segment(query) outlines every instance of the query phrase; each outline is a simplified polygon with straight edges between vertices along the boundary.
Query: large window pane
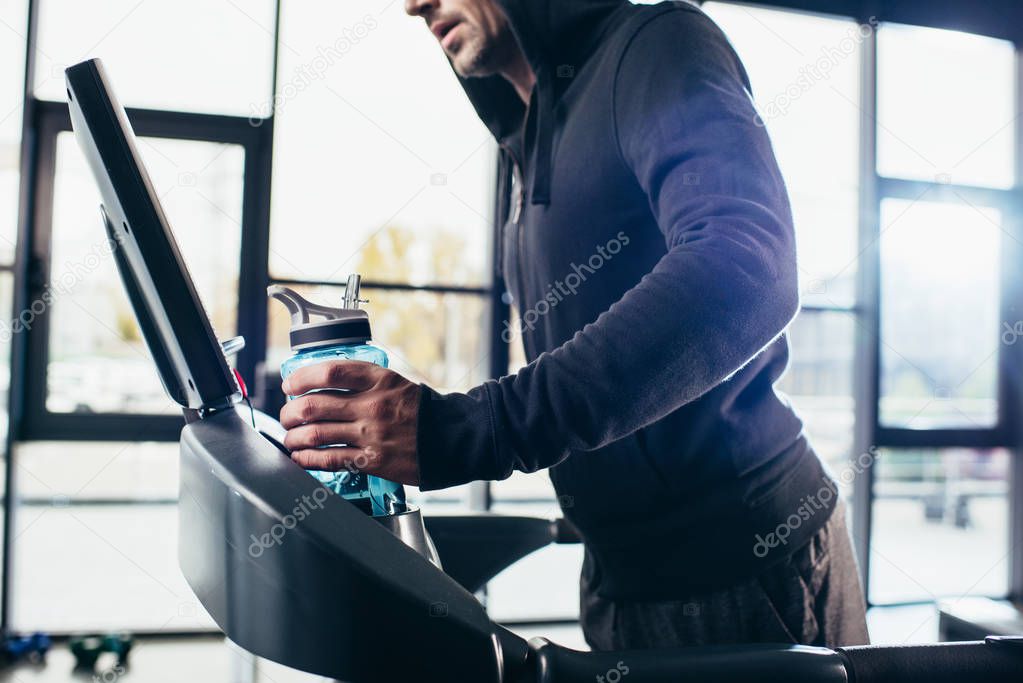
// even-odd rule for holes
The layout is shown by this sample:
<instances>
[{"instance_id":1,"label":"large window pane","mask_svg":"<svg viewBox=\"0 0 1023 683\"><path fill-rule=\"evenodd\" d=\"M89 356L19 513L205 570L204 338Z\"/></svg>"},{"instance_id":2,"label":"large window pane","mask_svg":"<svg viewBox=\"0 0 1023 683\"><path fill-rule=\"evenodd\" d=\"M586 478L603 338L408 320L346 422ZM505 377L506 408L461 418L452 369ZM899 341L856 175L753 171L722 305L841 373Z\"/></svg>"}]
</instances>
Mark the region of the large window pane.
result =
<instances>
[{"instance_id":1,"label":"large window pane","mask_svg":"<svg viewBox=\"0 0 1023 683\"><path fill-rule=\"evenodd\" d=\"M581 544L569 545L552 545L537 551L508 568L489 582L487 586L487 612L494 621L549 619L554 620L577 619L579 614L579 581L584 552ZM503 514L534 516L542 515L547 508L541 507L523 508L500 508Z\"/></svg>"},{"instance_id":2,"label":"large window pane","mask_svg":"<svg viewBox=\"0 0 1023 683\"><path fill-rule=\"evenodd\" d=\"M1015 114L1015 52L1012 43L948 30L885 24L878 34L878 168L882 175L960 184L1010 188L1014 183Z\"/></svg>"},{"instance_id":3,"label":"large window pane","mask_svg":"<svg viewBox=\"0 0 1023 683\"><path fill-rule=\"evenodd\" d=\"M477 284L488 281L493 188L494 144L462 91L435 40L420 20L405 16L400 2L343 3L320 0L284 4L276 119L270 269L275 277L332 281L363 260L362 275L371 280L417 283ZM365 252L375 250L374 258L367 260Z\"/></svg>"},{"instance_id":4,"label":"large window pane","mask_svg":"<svg viewBox=\"0 0 1023 683\"><path fill-rule=\"evenodd\" d=\"M212 622L187 585L177 565L177 513L178 451L176 444L31 442L19 445L15 453L19 497L15 527L14 616L12 628L21 631L179 630L214 627Z\"/></svg>"},{"instance_id":5,"label":"large window pane","mask_svg":"<svg viewBox=\"0 0 1023 683\"><path fill-rule=\"evenodd\" d=\"M509 346L509 363L508 374L514 374L527 364L523 340L521 335L522 325L517 312L513 306L509 310L509 315L506 321L502 323L501 330L501 334L507 337L506 341Z\"/></svg>"},{"instance_id":6,"label":"large window pane","mask_svg":"<svg viewBox=\"0 0 1023 683\"><path fill-rule=\"evenodd\" d=\"M862 42L872 29L844 19L760 9L740 5L712 2L705 4L706 11L725 31L748 71L761 120L769 132L791 199L798 241L800 283L804 304L851 306L855 293L858 211L859 59Z\"/></svg>"},{"instance_id":7,"label":"large window pane","mask_svg":"<svg viewBox=\"0 0 1023 683\"><path fill-rule=\"evenodd\" d=\"M855 320L852 313L829 313L803 312L795 320L788 333L791 358L789 367L777 388L789 396L795 408L805 422L809 437L816 451L834 471L839 472L846 466L851 456L854 427L854 403L852 385L855 330ZM839 483L851 483L843 477ZM849 490L842 490L848 499Z\"/></svg>"},{"instance_id":8,"label":"large window pane","mask_svg":"<svg viewBox=\"0 0 1023 683\"><path fill-rule=\"evenodd\" d=\"M997 377L999 334L999 255L1001 214L990 208L922 201L887 200L882 203L881 269L881 390L880 419L883 425L920 429L945 427L988 428L997 420Z\"/></svg>"},{"instance_id":9,"label":"large window pane","mask_svg":"<svg viewBox=\"0 0 1023 683\"><path fill-rule=\"evenodd\" d=\"M70 65L96 56L103 60L125 106L250 116L264 109L271 93L274 20L273 0L145 0L110 0L100 3L71 0L40 0L35 92L41 99L66 100L63 70Z\"/></svg>"},{"instance_id":10,"label":"large window pane","mask_svg":"<svg viewBox=\"0 0 1023 683\"><path fill-rule=\"evenodd\" d=\"M507 569L488 584L487 605L490 616L497 620L526 619L572 619L578 617L578 585L583 553L581 545L550 546ZM561 508L547 470L528 474L515 471L509 479L490 483L493 511L505 514L556 518L562 516ZM509 331L509 373L515 373L526 363L521 336L521 326L516 312L512 308L508 322L500 328ZM571 500L565 500L566 505L571 505Z\"/></svg>"},{"instance_id":11,"label":"large window pane","mask_svg":"<svg viewBox=\"0 0 1023 683\"><path fill-rule=\"evenodd\" d=\"M412 505L419 507L424 513L432 516L443 515L465 514L470 511L470 485L466 484L449 488L424 492L413 486L405 486L407 501Z\"/></svg>"},{"instance_id":12,"label":"large window pane","mask_svg":"<svg viewBox=\"0 0 1023 683\"><path fill-rule=\"evenodd\" d=\"M494 620L539 619L575 619L579 612L579 578L583 556L583 547L579 545L552 545L533 554L505 570L488 584L487 603L488 612ZM499 513L552 519L563 516L547 471L540 471L532 474L515 473L509 479L491 484L493 500L492 510ZM571 500L564 500L565 505L571 505Z\"/></svg>"},{"instance_id":13,"label":"large window pane","mask_svg":"<svg viewBox=\"0 0 1023 683\"><path fill-rule=\"evenodd\" d=\"M882 451L877 463L870 560L871 564L870 601L882 603L977 595L1004 597L1008 591L1009 534L1008 491L1009 452L1001 450L979 451L950 449L942 451Z\"/></svg>"},{"instance_id":14,"label":"large window pane","mask_svg":"<svg viewBox=\"0 0 1023 683\"><path fill-rule=\"evenodd\" d=\"M71 133L62 133L58 139L49 291L51 295L47 409L53 412L96 412L159 413L179 410L165 395L123 289L100 219L98 191ZM149 138L141 138L138 146L218 337L223 339L235 335L238 297L241 204L244 151L237 145Z\"/></svg>"},{"instance_id":15,"label":"large window pane","mask_svg":"<svg viewBox=\"0 0 1023 683\"><path fill-rule=\"evenodd\" d=\"M0 0L0 262L9 263L13 260L18 210L20 144L21 136L24 78L24 60L26 48L27 0Z\"/></svg>"},{"instance_id":16,"label":"large window pane","mask_svg":"<svg viewBox=\"0 0 1023 683\"><path fill-rule=\"evenodd\" d=\"M370 302L363 307L369 312L374 342L388 353L391 368L412 380L425 382L439 391L461 391L477 385L485 379L489 370L487 341L485 333L485 300L483 296L416 291L384 290L363 286L362 293ZM275 368L292 353L288 339L290 319L286 309L276 301L268 301L270 326L267 362ZM340 305L344 287L301 286L293 288L311 301L335 306Z\"/></svg>"}]
</instances>

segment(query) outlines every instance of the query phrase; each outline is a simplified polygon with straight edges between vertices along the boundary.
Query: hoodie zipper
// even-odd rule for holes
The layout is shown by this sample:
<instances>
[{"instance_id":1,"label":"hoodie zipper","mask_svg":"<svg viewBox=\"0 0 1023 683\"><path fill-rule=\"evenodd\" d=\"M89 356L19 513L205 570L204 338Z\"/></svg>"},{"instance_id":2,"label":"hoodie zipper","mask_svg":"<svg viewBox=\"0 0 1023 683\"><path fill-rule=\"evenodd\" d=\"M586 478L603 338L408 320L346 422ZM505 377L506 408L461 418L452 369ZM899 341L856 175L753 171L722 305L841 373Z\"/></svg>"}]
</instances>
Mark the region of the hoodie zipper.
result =
<instances>
[{"instance_id":1,"label":"hoodie zipper","mask_svg":"<svg viewBox=\"0 0 1023 683\"><path fill-rule=\"evenodd\" d=\"M506 150L512 163L513 181L513 203L510 218L515 233L514 240L516 251L514 255L514 264L518 287L521 291L523 285L523 279L521 262L523 246L522 242L523 236L521 226L521 221L525 200L525 186L520 164L514 152L510 146L506 146Z\"/></svg>"},{"instance_id":2,"label":"hoodie zipper","mask_svg":"<svg viewBox=\"0 0 1023 683\"><path fill-rule=\"evenodd\" d=\"M525 191L523 178L518 161L513 152L509 151L509 155L512 161L514 193L513 204L511 216L512 223L518 226L521 216L525 200Z\"/></svg>"}]
</instances>

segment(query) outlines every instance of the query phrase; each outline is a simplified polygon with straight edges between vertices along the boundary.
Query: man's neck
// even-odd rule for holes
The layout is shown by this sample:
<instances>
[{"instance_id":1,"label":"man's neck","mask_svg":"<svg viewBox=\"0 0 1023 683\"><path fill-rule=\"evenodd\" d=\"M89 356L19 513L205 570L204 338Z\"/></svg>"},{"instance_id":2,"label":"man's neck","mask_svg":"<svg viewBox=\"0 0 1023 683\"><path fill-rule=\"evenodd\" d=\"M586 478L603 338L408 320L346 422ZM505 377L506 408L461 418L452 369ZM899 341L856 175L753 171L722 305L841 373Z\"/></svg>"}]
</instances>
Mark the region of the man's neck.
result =
<instances>
[{"instance_id":1,"label":"man's neck","mask_svg":"<svg viewBox=\"0 0 1023 683\"><path fill-rule=\"evenodd\" d=\"M501 70L500 73L505 79L509 81L522 101L528 105L531 93L536 80L535 75L527 60L521 50L516 50L516 55L509 63L507 67Z\"/></svg>"}]
</instances>

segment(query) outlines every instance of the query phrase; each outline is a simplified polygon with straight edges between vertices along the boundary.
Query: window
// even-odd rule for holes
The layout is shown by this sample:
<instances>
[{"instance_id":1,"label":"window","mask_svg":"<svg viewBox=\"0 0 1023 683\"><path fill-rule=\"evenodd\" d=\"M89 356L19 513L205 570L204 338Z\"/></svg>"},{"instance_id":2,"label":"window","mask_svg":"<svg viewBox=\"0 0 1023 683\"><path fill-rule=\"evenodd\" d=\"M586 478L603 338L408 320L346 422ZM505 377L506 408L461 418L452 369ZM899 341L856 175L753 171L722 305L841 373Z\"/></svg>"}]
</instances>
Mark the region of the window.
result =
<instances>
[{"instance_id":1,"label":"window","mask_svg":"<svg viewBox=\"0 0 1023 683\"><path fill-rule=\"evenodd\" d=\"M183 0L148 2L133 0L111 0L101 3L84 3L73 0L40 0L34 92L42 100L65 101L63 69L79 61L100 57L115 81L123 106L154 109L263 117L271 91L275 2L271 0Z\"/></svg>"},{"instance_id":2,"label":"window","mask_svg":"<svg viewBox=\"0 0 1023 683\"><path fill-rule=\"evenodd\" d=\"M550 545L508 568L487 585L487 609L492 619L508 621L563 620L577 618L579 608L579 580L583 557L582 545ZM492 485L494 501L491 509L496 513L553 519L563 516L547 471L532 474L516 473L510 478Z\"/></svg>"},{"instance_id":3,"label":"window","mask_svg":"<svg viewBox=\"0 0 1023 683\"><path fill-rule=\"evenodd\" d=\"M252 306L252 271L240 268L265 241L271 128L252 112L271 98L275 2L257 2L111 3L98 8L57 0L39 0L33 86L34 175L29 179L36 202L31 211L28 267L19 274L30 324L17 340L25 342L24 378L16 396L25 413L13 455L18 488L16 525L8 539L15 571L3 577L11 601L4 627L60 633L95 629L170 630L210 629L213 625L184 582L176 563L177 436L183 423L179 409L165 397L123 291L100 220L98 192L70 132L62 69L82 59L100 55L119 94L124 93L128 111L142 157L220 339L253 330L253 318L265 321L265 291L259 291L259 308ZM0 245L0 292L6 309L12 297ZM0 154L0 178L17 169L17 155ZM6 125L0 122L0 150L6 150ZM264 352L262 331L253 338L259 355ZM239 357L239 366L251 369L255 361ZM182 50L180 36L187 32L192 41ZM24 68L19 64L17 82L24 88ZM0 375L6 386L8 351ZM0 65L0 80L8 77L6 61ZM0 336L0 352L13 335ZM209 69L224 77L212 80Z\"/></svg>"},{"instance_id":4,"label":"window","mask_svg":"<svg viewBox=\"0 0 1023 683\"><path fill-rule=\"evenodd\" d=\"M180 408L166 396L146 348L112 258L111 246L99 218L100 195L71 132L58 134L50 263L53 301L49 316L46 410L57 413L179 413ZM139 149L218 337L224 340L235 335L237 326L239 258L244 151L240 146L205 142L143 138L139 138Z\"/></svg>"},{"instance_id":5,"label":"window","mask_svg":"<svg viewBox=\"0 0 1023 683\"><path fill-rule=\"evenodd\" d=\"M13 261L18 207L19 166L24 84L24 60L26 52L27 0L8 0L0 3L0 65L0 143L0 260L8 264Z\"/></svg>"},{"instance_id":6,"label":"window","mask_svg":"<svg viewBox=\"0 0 1023 683\"><path fill-rule=\"evenodd\" d=\"M853 382L854 344L856 327L853 315L839 312L804 312L797 317L787 332L790 346L790 365L777 387L790 397L797 412L803 420L812 445L816 451L837 474L846 470L853 452L854 416ZM852 500L851 479L839 477L841 492L848 502Z\"/></svg>"},{"instance_id":7,"label":"window","mask_svg":"<svg viewBox=\"0 0 1023 683\"><path fill-rule=\"evenodd\" d=\"M0 0L0 99L0 322L0 422L0 439L5 445L9 439L9 397L12 344L13 336L11 327L14 280L14 263L19 211L19 193L21 181L21 155L25 84L24 79L27 44L28 0ZM6 602L10 595L9 587L5 580L0 588L0 599ZM0 548L0 562L4 562L8 546L5 541ZM0 493L7 499L8 483L6 479L0 485ZM0 463L6 467L8 454L6 447L0 457ZM4 513L0 513L0 523L5 522Z\"/></svg>"},{"instance_id":8,"label":"window","mask_svg":"<svg viewBox=\"0 0 1023 683\"><path fill-rule=\"evenodd\" d=\"M495 156L492 137L478 119L434 39L418 20L405 15L400 3L391 3L378 13L361 3L297 3L284 6L277 102L270 266L271 277L287 280L343 282L347 274L361 268L363 277L372 282L480 287L489 284L489 252Z\"/></svg>"},{"instance_id":9,"label":"window","mask_svg":"<svg viewBox=\"0 0 1023 683\"><path fill-rule=\"evenodd\" d=\"M881 206L881 391L880 416L881 424L916 429L939 427L990 427L997 421L997 381L999 337L999 264L1002 217L998 210L963 204L945 204L920 200L886 199Z\"/></svg>"},{"instance_id":10,"label":"window","mask_svg":"<svg viewBox=\"0 0 1023 683\"><path fill-rule=\"evenodd\" d=\"M1003 597L1010 592L1008 562L1011 529L1008 504L1010 458L1020 455L998 448L1012 443L1010 424L1015 421L1002 399L1020 392L1005 369L1017 326L1001 321L1020 280L1015 267L1005 269L1006 253L1016 253L1010 226L1019 220L1018 206L1007 189L1014 185L1017 156L1016 55L1012 44L978 35L884 23L877 32L877 180L880 199L875 237L866 253L876 248L879 304L867 326L879 330L875 338L879 368L874 443L881 447L874 474L874 487L859 499L870 500L873 514L868 536L861 528L860 555L870 542L868 597L874 603L925 601L948 596L977 595Z\"/></svg>"},{"instance_id":11,"label":"window","mask_svg":"<svg viewBox=\"0 0 1023 683\"><path fill-rule=\"evenodd\" d=\"M20 437L36 439L109 439L112 431L125 437L176 440L182 421L177 407L165 397L125 297L99 216L99 197L72 136L66 104L36 101L40 122L36 200L33 230L33 267L42 276L29 279L24 325L28 349L26 387L26 416ZM251 273L239 269L244 254L258 243L257 207L252 206L264 189L255 176L259 165L262 128L249 125L248 119L129 109L138 145L213 324L222 340L252 329L252 307L242 305L243 280ZM247 370L252 365L239 356L238 365Z\"/></svg>"},{"instance_id":12,"label":"window","mask_svg":"<svg viewBox=\"0 0 1023 683\"><path fill-rule=\"evenodd\" d=\"M883 176L1010 189L1014 183L1015 113L1014 95L1015 53L1012 43L959 32L890 24L878 33L878 53L881 64L878 73L878 170Z\"/></svg>"},{"instance_id":13,"label":"window","mask_svg":"<svg viewBox=\"0 0 1023 683\"><path fill-rule=\"evenodd\" d=\"M860 97L859 88L859 59L865 30L850 20L755 8L710 1L703 7L725 32L746 67L761 120L768 131L790 195L798 243L801 293L804 305L849 309L855 297L859 184L857 165Z\"/></svg>"},{"instance_id":14,"label":"window","mask_svg":"<svg viewBox=\"0 0 1023 683\"><path fill-rule=\"evenodd\" d=\"M19 496L15 527L14 608L12 628L24 632L112 631L125 629L181 631L214 626L186 583L177 563L177 518L178 446L172 443L104 442L78 443L37 441L20 444L17 449Z\"/></svg>"},{"instance_id":15,"label":"window","mask_svg":"<svg viewBox=\"0 0 1023 683\"><path fill-rule=\"evenodd\" d=\"M1011 454L1002 449L984 450L956 449L914 450L883 451L878 455L873 507L874 520L870 559L873 575L870 584L870 601L875 604L933 600L944 597L958 597L970 595L1003 596L1009 592L1009 545L1008 476Z\"/></svg>"}]
</instances>

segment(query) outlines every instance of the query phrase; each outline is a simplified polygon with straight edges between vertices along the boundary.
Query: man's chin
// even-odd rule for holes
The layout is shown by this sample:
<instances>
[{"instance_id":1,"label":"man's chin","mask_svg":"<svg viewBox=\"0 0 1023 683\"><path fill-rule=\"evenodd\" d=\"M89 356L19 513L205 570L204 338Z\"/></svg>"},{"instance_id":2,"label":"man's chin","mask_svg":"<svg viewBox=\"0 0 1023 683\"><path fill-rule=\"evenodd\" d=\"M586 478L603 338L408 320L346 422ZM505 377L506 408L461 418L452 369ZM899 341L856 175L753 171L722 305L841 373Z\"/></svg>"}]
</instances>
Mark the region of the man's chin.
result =
<instances>
[{"instance_id":1,"label":"man's chin","mask_svg":"<svg viewBox=\"0 0 1023 683\"><path fill-rule=\"evenodd\" d=\"M497 72L492 68L488 68L483 53L470 44L465 44L460 46L458 50L453 56L449 55L451 62L456 73L463 78L478 78L492 76Z\"/></svg>"}]
</instances>

